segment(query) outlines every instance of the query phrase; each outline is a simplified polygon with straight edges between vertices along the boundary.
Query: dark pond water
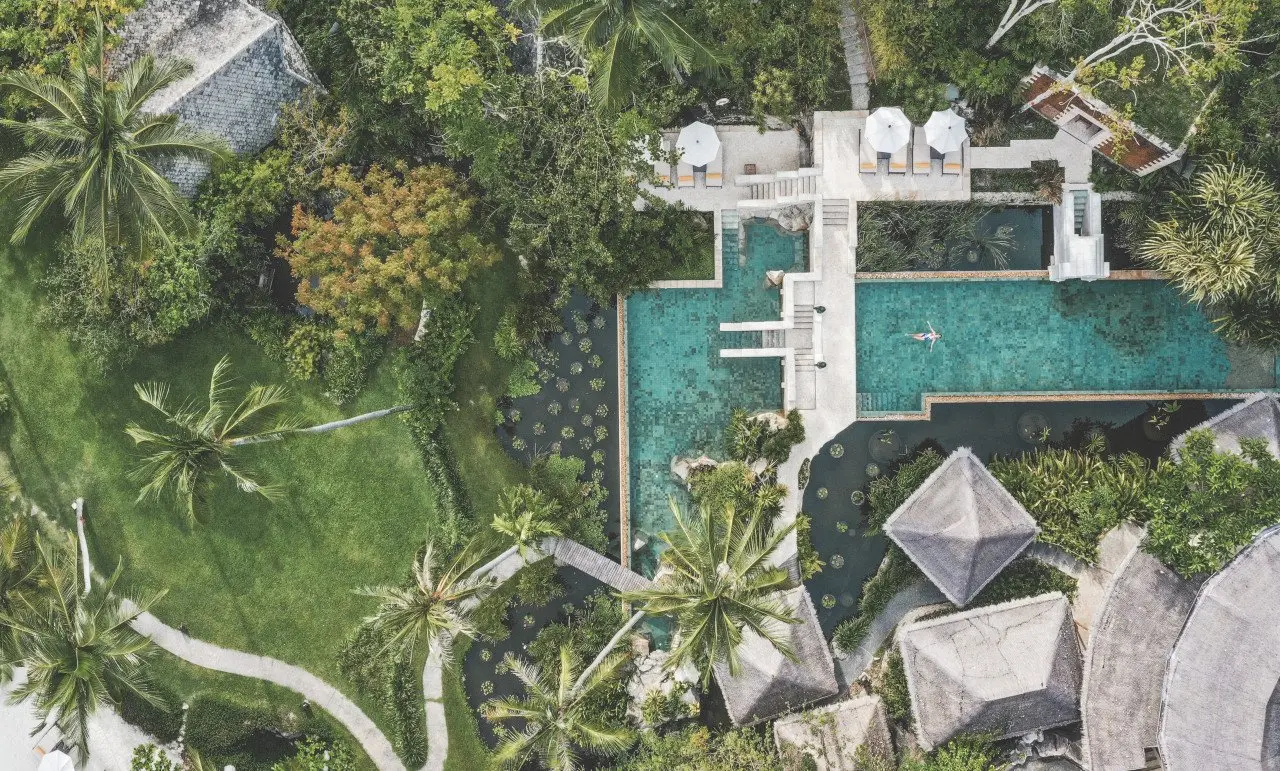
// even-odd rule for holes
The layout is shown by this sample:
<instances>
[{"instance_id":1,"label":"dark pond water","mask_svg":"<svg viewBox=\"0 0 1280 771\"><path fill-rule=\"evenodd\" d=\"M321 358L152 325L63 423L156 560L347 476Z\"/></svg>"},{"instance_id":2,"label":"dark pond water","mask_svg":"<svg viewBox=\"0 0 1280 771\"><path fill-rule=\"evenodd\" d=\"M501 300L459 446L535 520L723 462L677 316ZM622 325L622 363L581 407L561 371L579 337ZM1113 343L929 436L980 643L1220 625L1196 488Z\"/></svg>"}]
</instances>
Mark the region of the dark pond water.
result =
<instances>
[{"instance_id":1,"label":"dark pond water","mask_svg":"<svg viewBox=\"0 0 1280 771\"><path fill-rule=\"evenodd\" d=\"M883 536L865 537L865 504L857 505L851 497L856 490L865 493L872 474L890 473L896 461L924 442L935 442L948 452L965 445L983 459L1033 450L1036 445L1021 438L1020 425L1047 426L1050 442L1061 442L1075 420L1089 419L1114 425L1107 433L1110 447L1117 452L1136 452L1154 460L1174 436L1232 405L1232 401L1186 401L1159 437L1150 439L1143 427L1150 405L1143 402L1072 402L935 405L930 421L861 421L844 430L813 459L810 480L803 494L803 510L812 517L812 540L827 566L806 584L815 603L822 628L829 635L840 621L854 614L863 582L875 572L887 546ZM823 597L835 598L835 607L824 607ZM885 442L885 430L895 432Z\"/></svg>"},{"instance_id":2,"label":"dark pond water","mask_svg":"<svg viewBox=\"0 0 1280 771\"><path fill-rule=\"evenodd\" d=\"M599 475L602 486L609 492L605 504L609 555L618 560L620 553L619 535L618 470L617 312L613 306L599 307L584 297L574 296L562 314L562 330L545 340L545 350L535 355L543 388L538 394L513 400L503 411L507 420L497 432L510 454L528 465L539 453L557 453L585 460L587 476Z\"/></svg>"}]
</instances>

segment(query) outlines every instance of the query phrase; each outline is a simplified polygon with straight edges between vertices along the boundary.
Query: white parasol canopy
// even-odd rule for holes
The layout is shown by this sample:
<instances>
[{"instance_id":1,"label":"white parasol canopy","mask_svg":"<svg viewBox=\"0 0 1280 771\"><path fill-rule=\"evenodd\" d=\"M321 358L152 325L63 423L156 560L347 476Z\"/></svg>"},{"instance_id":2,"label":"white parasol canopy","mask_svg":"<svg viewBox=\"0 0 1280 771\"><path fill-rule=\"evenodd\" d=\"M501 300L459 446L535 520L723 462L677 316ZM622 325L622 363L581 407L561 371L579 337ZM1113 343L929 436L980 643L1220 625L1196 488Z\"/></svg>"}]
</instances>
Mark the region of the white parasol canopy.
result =
<instances>
[{"instance_id":1,"label":"white parasol canopy","mask_svg":"<svg viewBox=\"0 0 1280 771\"><path fill-rule=\"evenodd\" d=\"M934 112L924 126L927 140L929 145L940 153L946 153L960 150L967 138L966 121L950 109Z\"/></svg>"},{"instance_id":2,"label":"white parasol canopy","mask_svg":"<svg viewBox=\"0 0 1280 771\"><path fill-rule=\"evenodd\" d=\"M901 109L896 107L882 107L875 110L867 119L865 130L866 141L877 152L890 154L900 150L908 144L911 133L911 124Z\"/></svg>"},{"instance_id":3,"label":"white parasol canopy","mask_svg":"<svg viewBox=\"0 0 1280 771\"><path fill-rule=\"evenodd\" d=\"M707 124L700 121L695 121L681 130L676 143L676 148L681 155L683 161L693 166L703 166L713 162L720 148L720 141L713 126Z\"/></svg>"},{"instance_id":4,"label":"white parasol canopy","mask_svg":"<svg viewBox=\"0 0 1280 771\"><path fill-rule=\"evenodd\" d=\"M54 750L44 755L39 764L37 771L76 771L71 758L66 754L60 751Z\"/></svg>"}]
</instances>

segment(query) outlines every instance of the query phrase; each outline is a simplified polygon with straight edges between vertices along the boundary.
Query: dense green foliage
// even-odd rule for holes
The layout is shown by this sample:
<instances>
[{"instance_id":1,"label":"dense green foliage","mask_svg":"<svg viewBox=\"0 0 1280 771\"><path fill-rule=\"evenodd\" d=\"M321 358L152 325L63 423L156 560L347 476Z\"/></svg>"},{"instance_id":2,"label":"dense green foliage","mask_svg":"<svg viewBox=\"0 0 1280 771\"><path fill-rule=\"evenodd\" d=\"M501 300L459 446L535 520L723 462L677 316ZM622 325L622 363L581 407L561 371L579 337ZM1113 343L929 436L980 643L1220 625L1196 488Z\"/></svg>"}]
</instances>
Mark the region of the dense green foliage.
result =
<instances>
[{"instance_id":1,"label":"dense green foliage","mask_svg":"<svg viewBox=\"0 0 1280 771\"><path fill-rule=\"evenodd\" d=\"M798 622L794 616L775 596L791 582L785 569L771 565L766 559L796 526L777 527L773 511L762 505L716 509L703 505L696 517L688 517L672 502L676 530L659 534L667 549L662 553L660 574L651 589L624 594L624 599L636 603L650 615L672 617L676 642L665 665L673 670L689 662L699 669L704 685L710 681L713 665L725 664L733 675L741 669L739 645L748 626L789 658L796 656L782 635L785 625Z\"/></svg>"},{"instance_id":2,"label":"dense green foliage","mask_svg":"<svg viewBox=\"0 0 1280 771\"><path fill-rule=\"evenodd\" d=\"M1280 521L1280 461L1268 452L1262 439L1241 440L1242 454L1217 452L1214 448L1212 436L1208 432L1197 431L1190 433L1176 460L1161 461L1141 499L1148 518L1148 535L1143 547L1185 577L1214 572L1220 569L1242 548L1251 542L1259 531Z\"/></svg>"},{"instance_id":3,"label":"dense green foliage","mask_svg":"<svg viewBox=\"0 0 1280 771\"><path fill-rule=\"evenodd\" d=\"M425 715L420 688L421 669L414 666L414 662L403 657L384 656L385 638L367 626L361 626L338 654L339 670L363 697L378 701L390 719L389 736L398 753L412 765L419 765L426 760Z\"/></svg>"},{"instance_id":4,"label":"dense green foliage","mask_svg":"<svg viewBox=\"0 0 1280 771\"><path fill-rule=\"evenodd\" d=\"M914 757L905 759L901 766L902 771L998 771L1005 766L997 762L1000 753L989 736L961 735L951 740L944 745L922 758Z\"/></svg>"},{"instance_id":5,"label":"dense green foliage","mask_svg":"<svg viewBox=\"0 0 1280 771\"><path fill-rule=\"evenodd\" d=\"M867 534L872 535L880 532L887 520L906 500L943 462L943 457L934 447L926 447L914 454L912 458L901 464L891 473L875 479L870 483L868 499L870 511L868 515Z\"/></svg>"},{"instance_id":6,"label":"dense green foliage","mask_svg":"<svg viewBox=\"0 0 1280 771\"><path fill-rule=\"evenodd\" d=\"M127 14L142 4L140 0L103 0L96 2L48 2L44 0L9 0L0 5L0 70L27 69L34 72L53 72L65 67L72 59L79 39L93 30L99 14L109 29L114 29Z\"/></svg>"},{"instance_id":7,"label":"dense green foliage","mask_svg":"<svg viewBox=\"0 0 1280 771\"><path fill-rule=\"evenodd\" d=\"M151 115L140 110L147 99L191 73L191 64L180 60L156 61L145 55L118 73L108 71L105 33L100 20L77 51L74 65L63 75L11 71L0 75L0 89L38 105L30 120L5 120L4 125L17 133L29 152L0 168L0 199L13 206L11 242L19 243L56 212L68 225L76 247L90 247L95 256L88 261L97 295L104 300L111 294L113 249L124 248L131 263L141 262L153 237L165 242L192 231L195 225L186 204L172 184L158 173L158 167L175 160L207 160L226 156L225 143L179 124L175 115Z\"/></svg>"},{"instance_id":8,"label":"dense green foliage","mask_svg":"<svg viewBox=\"0 0 1280 771\"><path fill-rule=\"evenodd\" d=\"M647 732L641 734L641 740L630 756L613 768L617 771L668 771L673 768L682 771L721 771L725 769L750 769L754 771L780 771L783 767L773 740L769 733L757 728L737 728L721 733L712 733L707 727L691 726L667 733Z\"/></svg>"},{"instance_id":9,"label":"dense green foliage","mask_svg":"<svg viewBox=\"0 0 1280 771\"><path fill-rule=\"evenodd\" d=\"M1234 341L1267 348L1280 348L1280 333L1276 321L1280 316L1280 197L1275 184L1258 170L1235 163L1217 163L1200 170L1191 181L1175 190L1140 244L1139 253L1148 264L1169 274L1174 284L1193 302L1208 304L1217 316L1220 331Z\"/></svg>"},{"instance_id":10,"label":"dense green foliage","mask_svg":"<svg viewBox=\"0 0 1280 771\"><path fill-rule=\"evenodd\" d=\"M1002 570L966 607L976 608L1053 592L1059 592L1073 600L1077 590L1076 579L1034 558L1024 557L1014 561Z\"/></svg>"},{"instance_id":11,"label":"dense green foliage","mask_svg":"<svg viewBox=\"0 0 1280 771\"><path fill-rule=\"evenodd\" d=\"M274 765L271 771L356 771L356 766L351 750L345 743L327 741L315 736L306 736L299 742L296 754L291 758Z\"/></svg>"},{"instance_id":12,"label":"dense green foliage","mask_svg":"<svg viewBox=\"0 0 1280 771\"><path fill-rule=\"evenodd\" d=\"M725 431L725 446L728 458L750 464L760 459L766 460L770 465L778 466L786 462L793 446L804 441L805 433L802 419L798 409L786 414L781 427L772 420L778 416L754 416L742 409L734 409Z\"/></svg>"},{"instance_id":13,"label":"dense green foliage","mask_svg":"<svg viewBox=\"0 0 1280 771\"><path fill-rule=\"evenodd\" d=\"M1056 545L1080 559L1091 563L1097 560L1097 544L1104 534L1122 521L1141 517L1141 499L1151 471L1145 459L1133 454L1111 457L1090 450L1044 449L1009 459L997 459L988 466L991 472L1037 521L1040 527L1040 540Z\"/></svg>"},{"instance_id":14,"label":"dense green foliage","mask_svg":"<svg viewBox=\"0 0 1280 771\"><path fill-rule=\"evenodd\" d=\"M990 269L1001 269L1007 266L1007 254L1016 244L1008 225L990 231L979 223L992 209L970 202L923 203L873 202L858 207L858 269L864 271L942 270L966 262Z\"/></svg>"},{"instance_id":15,"label":"dense green foliage","mask_svg":"<svg viewBox=\"0 0 1280 771\"><path fill-rule=\"evenodd\" d=\"M885 661L883 670L875 682L875 691L883 699L890 719L908 725L912 719L911 702L902 655L894 648Z\"/></svg>"},{"instance_id":16,"label":"dense green foliage","mask_svg":"<svg viewBox=\"0 0 1280 771\"><path fill-rule=\"evenodd\" d=\"M204 758L217 758L219 762L246 769L262 768L261 761L256 752L261 735L277 731L291 731L322 738L331 736L332 731L323 721L314 716L293 714L286 720L263 705L246 705L219 695L200 693L190 700L187 720L186 745L198 749Z\"/></svg>"}]
</instances>

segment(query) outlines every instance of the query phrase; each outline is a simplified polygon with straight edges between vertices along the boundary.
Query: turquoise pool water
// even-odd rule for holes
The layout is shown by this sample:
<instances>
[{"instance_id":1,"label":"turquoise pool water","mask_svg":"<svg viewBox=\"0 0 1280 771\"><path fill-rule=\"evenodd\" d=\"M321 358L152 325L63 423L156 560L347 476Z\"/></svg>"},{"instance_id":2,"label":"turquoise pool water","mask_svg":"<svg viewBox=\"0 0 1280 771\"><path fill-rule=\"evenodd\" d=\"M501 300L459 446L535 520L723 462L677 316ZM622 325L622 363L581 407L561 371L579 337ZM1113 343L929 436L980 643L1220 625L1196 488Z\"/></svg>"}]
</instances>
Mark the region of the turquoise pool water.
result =
<instances>
[{"instance_id":1,"label":"turquoise pool water","mask_svg":"<svg viewBox=\"0 0 1280 771\"><path fill-rule=\"evenodd\" d=\"M1052 282L1016 280L972 281L864 281L856 287L857 388L860 410L871 412L921 411L923 393L1218 391L1274 387L1275 368L1233 373L1233 358L1202 312L1162 281ZM933 351L907 335L926 330L929 323L944 336Z\"/></svg>"},{"instance_id":2,"label":"turquoise pool water","mask_svg":"<svg viewBox=\"0 0 1280 771\"><path fill-rule=\"evenodd\" d=\"M669 496L684 504L688 495L669 470L672 456L722 455L722 432L733 408L756 410L781 408L781 361L771 358L721 359L720 348L759 346L759 333L721 333L721 322L771 320L780 317L780 290L765 287L766 270L803 270L807 252L807 236L784 233L761 221L744 222L746 250L744 264L740 264L739 230L725 230L723 237L723 289L654 289L635 293L627 299L631 522L632 536L656 543L655 535L674 526L668 503ZM638 567L650 572L656 556L651 545L636 552Z\"/></svg>"}]
</instances>

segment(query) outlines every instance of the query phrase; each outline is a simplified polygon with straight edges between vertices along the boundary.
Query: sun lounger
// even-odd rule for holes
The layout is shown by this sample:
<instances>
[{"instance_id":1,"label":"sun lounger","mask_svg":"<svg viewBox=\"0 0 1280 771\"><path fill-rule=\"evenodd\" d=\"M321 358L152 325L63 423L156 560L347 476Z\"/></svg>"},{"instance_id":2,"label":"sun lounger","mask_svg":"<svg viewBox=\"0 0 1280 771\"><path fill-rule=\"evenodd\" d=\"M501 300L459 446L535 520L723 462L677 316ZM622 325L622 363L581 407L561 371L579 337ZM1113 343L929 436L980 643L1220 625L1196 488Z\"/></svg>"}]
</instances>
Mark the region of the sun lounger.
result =
<instances>
[{"instance_id":1,"label":"sun lounger","mask_svg":"<svg viewBox=\"0 0 1280 771\"><path fill-rule=\"evenodd\" d=\"M908 167L908 146L905 146L890 155L889 164L889 173L894 174L905 174Z\"/></svg>"},{"instance_id":2,"label":"sun lounger","mask_svg":"<svg viewBox=\"0 0 1280 771\"><path fill-rule=\"evenodd\" d=\"M925 129L917 126L914 131L914 140L912 148L913 166L913 174L927 175L931 173L932 169L931 149L928 144Z\"/></svg>"},{"instance_id":3,"label":"sun lounger","mask_svg":"<svg viewBox=\"0 0 1280 771\"><path fill-rule=\"evenodd\" d=\"M865 134L860 131L858 148L859 156L859 169L861 173L872 174L876 174L878 170L878 154L865 140Z\"/></svg>"},{"instance_id":4,"label":"sun lounger","mask_svg":"<svg viewBox=\"0 0 1280 771\"><path fill-rule=\"evenodd\" d=\"M681 161L678 165L678 188L687 188L694 187L694 174L692 165Z\"/></svg>"},{"instance_id":5,"label":"sun lounger","mask_svg":"<svg viewBox=\"0 0 1280 771\"><path fill-rule=\"evenodd\" d=\"M960 174L962 169L962 151L958 150L957 151L949 152L944 155L943 162L943 174Z\"/></svg>"},{"instance_id":6,"label":"sun lounger","mask_svg":"<svg viewBox=\"0 0 1280 771\"><path fill-rule=\"evenodd\" d=\"M713 160L707 165L705 176L705 186L709 188L719 188L723 187L723 147L717 153Z\"/></svg>"}]
</instances>

